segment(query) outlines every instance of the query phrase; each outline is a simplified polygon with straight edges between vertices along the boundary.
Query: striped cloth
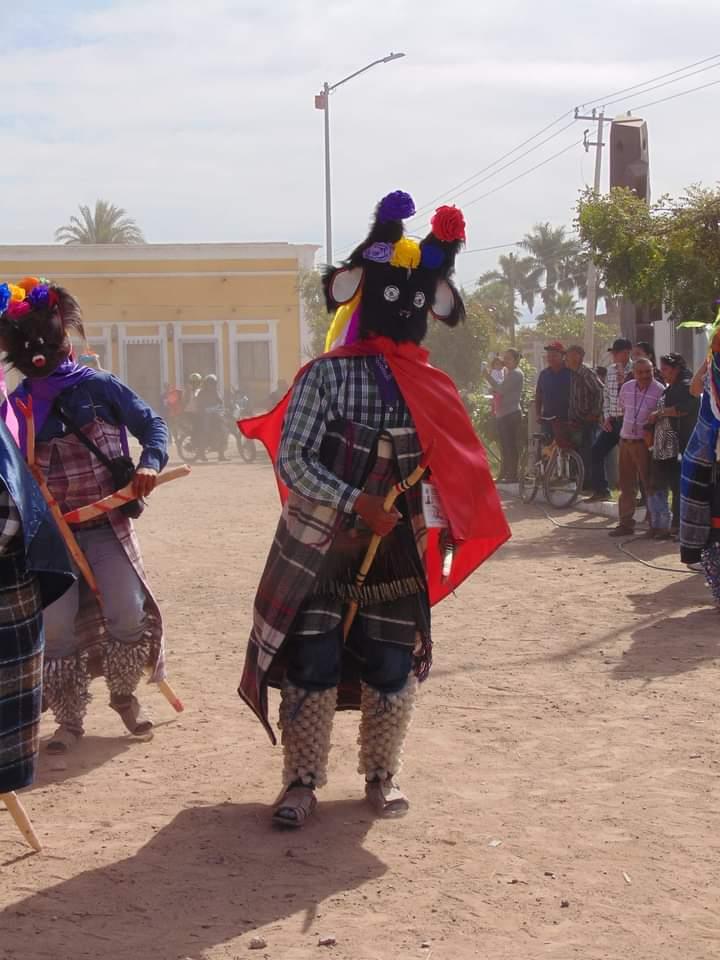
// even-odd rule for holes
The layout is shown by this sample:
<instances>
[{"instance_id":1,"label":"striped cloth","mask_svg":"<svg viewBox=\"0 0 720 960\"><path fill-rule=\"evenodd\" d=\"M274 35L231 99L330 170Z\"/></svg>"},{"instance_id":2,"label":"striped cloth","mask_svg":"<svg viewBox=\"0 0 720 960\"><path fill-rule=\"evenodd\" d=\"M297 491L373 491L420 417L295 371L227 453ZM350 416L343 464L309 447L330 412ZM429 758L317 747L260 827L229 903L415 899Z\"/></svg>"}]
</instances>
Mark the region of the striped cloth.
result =
<instances>
[{"instance_id":1,"label":"striped cloth","mask_svg":"<svg viewBox=\"0 0 720 960\"><path fill-rule=\"evenodd\" d=\"M344 607L340 590L333 591L328 585L346 582L357 569L363 554L362 542L347 555L348 531L355 526L355 517L326 504L309 500L291 490L284 507L256 596L251 631L239 693L260 720L274 743L276 739L268 720L268 685L279 686L284 672L281 649L288 634L298 628L305 633L321 633L338 623ZM404 495L404 536L409 538L410 550L394 548L385 568L389 572L393 559L397 564L396 580L400 585L394 600L362 606L360 616L367 618L366 627L378 639L406 642L409 635L422 634L415 666L418 677L426 676L431 663L430 616L423 564L427 538L420 488L414 487ZM323 461L329 471L351 487L376 494L386 493L390 484L408 476L420 462L421 452L415 429L407 427L385 430L391 441L386 456L378 448L379 431L354 422L335 421L324 430ZM345 707L359 705L359 691L356 684L342 691ZM346 577L338 576L336 570L348 571Z\"/></svg>"},{"instance_id":2,"label":"striped cloth","mask_svg":"<svg viewBox=\"0 0 720 960\"><path fill-rule=\"evenodd\" d=\"M34 781L38 751L42 690L42 658L43 646L41 597L37 577L26 569L25 552L18 511L0 479L0 794L20 789Z\"/></svg>"},{"instance_id":3,"label":"striped cloth","mask_svg":"<svg viewBox=\"0 0 720 960\"><path fill-rule=\"evenodd\" d=\"M114 484L109 471L73 434L36 444L36 460L63 514L86 505L114 492ZM145 608L148 637L151 651L148 666L152 671L151 682L159 682L165 675L162 615L147 583L139 545L132 521L116 509L107 516L83 525L83 529L109 523L143 584L146 596ZM101 675L100 646L105 636L105 626L100 608L85 583L80 580L81 602L75 629L75 656L88 655L91 675ZM97 419L80 429L110 460L123 455L121 428ZM50 646L46 650L46 661L58 660Z\"/></svg>"},{"instance_id":4,"label":"striped cloth","mask_svg":"<svg viewBox=\"0 0 720 960\"><path fill-rule=\"evenodd\" d=\"M708 541L710 533L711 504L716 466L716 449L720 424L713 413L709 391L707 387L703 394L697 422L683 455L681 473L680 531L681 559L686 563L700 563L702 550Z\"/></svg>"}]
</instances>

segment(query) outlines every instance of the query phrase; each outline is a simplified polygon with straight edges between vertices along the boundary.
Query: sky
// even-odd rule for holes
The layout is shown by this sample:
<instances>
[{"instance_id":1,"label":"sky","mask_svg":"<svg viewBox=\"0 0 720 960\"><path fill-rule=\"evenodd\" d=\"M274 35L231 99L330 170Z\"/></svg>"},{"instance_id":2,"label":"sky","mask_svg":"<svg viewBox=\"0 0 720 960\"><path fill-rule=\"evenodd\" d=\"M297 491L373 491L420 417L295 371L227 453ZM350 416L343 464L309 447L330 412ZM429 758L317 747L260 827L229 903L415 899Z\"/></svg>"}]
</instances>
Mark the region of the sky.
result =
<instances>
[{"instance_id":1,"label":"sky","mask_svg":"<svg viewBox=\"0 0 720 960\"><path fill-rule=\"evenodd\" d=\"M477 249L516 242L539 221L571 225L579 191L593 178L593 158L580 145L586 123L578 122L529 155L460 194L457 186L574 107L720 53L720 4L715 0L544 0L504 0L493 5L475 0L332 0L275 0L27 0L5 25L6 41L0 63L0 185L3 189L1 243L49 242L78 206L103 198L125 208L153 242L250 241L324 243L323 116L312 100L326 79L331 83L393 50L407 57L375 68L331 96L333 204L336 259L363 238L375 202L391 189L409 190L420 209L434 201L456 203L467 211L468 249L458 260L458 279L469 285L505 251ZM716 120L720 103L720 85L639 111L649 124L652 194L679 193L690 183L714 184L718 178ZM607 108L612 116L720 77L720 59L714 68L643 96L634 94ZM567 152L505 188L501 184L574 143ZM428 220L420 216L411 226L421 233ZM556 133L571 115L538 139Z\"/></svg>"}]
</instances>

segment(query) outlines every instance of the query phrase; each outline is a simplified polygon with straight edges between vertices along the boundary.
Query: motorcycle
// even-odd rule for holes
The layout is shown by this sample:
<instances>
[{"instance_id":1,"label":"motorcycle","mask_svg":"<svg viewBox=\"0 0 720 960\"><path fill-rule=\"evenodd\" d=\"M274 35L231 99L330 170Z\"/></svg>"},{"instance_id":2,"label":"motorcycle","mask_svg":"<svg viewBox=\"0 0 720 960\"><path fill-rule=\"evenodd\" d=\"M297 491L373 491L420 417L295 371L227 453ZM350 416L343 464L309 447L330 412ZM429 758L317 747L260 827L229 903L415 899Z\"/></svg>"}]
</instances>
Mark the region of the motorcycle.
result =
<instances>
[{"instance_id":1,"label":"motorcycle","mask_svg":"<svg viewBox=\"0 0 720 960\"><path fill-rule=\"evenodd\" d=\"M228 416L228 428L230 433L234 436L239 454L245 463L252 463L256 460L257 454L257 450L254 441L246 438L241 434L237 425L237 421L246 417L251 413L249 398L244 395L235 395L232 400L232 408L231 412Z\"/></svg>"},{"instance_id":2,"label":"motorcycle","mask_svg":"<svg viewBox=\"0 0 720 960\"><path fill-rule=\"evenodd\" d=\"M190 429L179 438L177 446L180 457L186 463L204 459L206 451L217 451L219 460L226 459L225 454L227 446L227 434L225 414L222 405L208 409L202 416L203 434L201 445L197 436L198 426L197 420L190 424Z\"/></svg>"}]
</instances>

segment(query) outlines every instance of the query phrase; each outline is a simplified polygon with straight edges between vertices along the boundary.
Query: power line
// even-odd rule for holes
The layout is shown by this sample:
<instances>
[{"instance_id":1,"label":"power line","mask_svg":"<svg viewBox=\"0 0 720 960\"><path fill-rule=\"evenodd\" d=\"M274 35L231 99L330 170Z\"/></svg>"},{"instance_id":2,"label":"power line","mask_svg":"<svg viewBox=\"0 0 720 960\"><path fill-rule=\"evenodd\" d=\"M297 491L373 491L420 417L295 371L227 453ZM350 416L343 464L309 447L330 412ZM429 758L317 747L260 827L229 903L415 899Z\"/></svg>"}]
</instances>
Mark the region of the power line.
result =
<instances>
[{"instance_id":1,"label":"power line","mask_svg":"<svg viewBox=\"0 0 720 960\"><path fill-rule=\"evenodd\" d=\"M572 111L564 111L560 116L533 135L525 140L514 148L461 182L450 188L426 203L416 211L415 217L421 216L423 212L433 207L436 202L440 200L450 192L454 192L464 186L477 177L490 170L512 155L555 126L568 116L572 116Z\"/></svg>"},{"instance_id":2,"label":"power line","mask_svg":"<svg viewBox=\"0 0 720 960\"><path fill-rule=\"evenodd\" d=\"M451 194L458 196L457 192L469 184L477 185L474 181L487 172L488 176L479 182L490 179L511 164L507 164L502 168L495 170L503 161L507 159L554 127L568 116L572 115L573 111L566 111L511 150L505 153L494 161L477 171L469 177L424 204L417 210L415 217L423 216L440 200ZM696 67L702 67L706 70L720 65L710 61L720 61L720 54L716 54L639 83L594 99L582 104L583 107L596 103L604 102L607 106L620 101L612 99L626 93L630 93L637 90L639 94L647 93L666 85L661 83L654 87L650 86L671 77L677 78L668 82L673 83L683 79L687 76L693 76L704 71L699 70L689 74L686 72ZM562 131L558 131L550 137L526 151L525 156L537 149ZM568 129L569 124L561 129Z\"/></svg>"},{"instance_id":3,"label":"power line","mask_svg":"<svg viewBox=\"0 0 720 960\"><path fill-rule=\"evenodd\" d=\"M716 54L685 66L634 85L594 99L581 104L581 107L587 107L597 103L601 103L608 104L610 98L619 96L625 93L629 93L637 89L686 71L714 60L720 59L720 54Z\"/></svg>"},{"instance_id":4,"label":"power line","mask_svg":"<svg viewBox=\"0 0 720 960\"><path fill-rule=\"evenodd\" d=\"M652 106L670 101L695 92L720 84L720 80L715 80L687 90L647 103L638 106L633 109L633 112L638 110L645 109Z\"/></svg>"},{"instance_id":5,"label":"power line","mask_svg":"<svg viewBox=\"0 0 720 960\"><path fill-rule=\"evenodd\" d=\"M720 67L720 61L690 73L685 74L655 85L649 86L645 89L636 91L639 96L667 86L716 68ZM627 99L627 97L624 97L609 101L604 105L607 107Z\"/></svg>"}]
</instances>

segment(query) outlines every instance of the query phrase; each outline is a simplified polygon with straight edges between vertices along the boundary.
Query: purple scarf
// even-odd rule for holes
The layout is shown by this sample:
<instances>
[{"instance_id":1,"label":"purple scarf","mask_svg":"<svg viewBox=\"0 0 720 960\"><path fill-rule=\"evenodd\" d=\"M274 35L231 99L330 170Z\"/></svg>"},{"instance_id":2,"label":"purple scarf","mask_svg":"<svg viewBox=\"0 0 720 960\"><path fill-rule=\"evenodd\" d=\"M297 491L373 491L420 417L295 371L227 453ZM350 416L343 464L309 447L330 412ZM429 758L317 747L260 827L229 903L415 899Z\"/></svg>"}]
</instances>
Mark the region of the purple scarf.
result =
<instances>
[{"instance_id":1,"label":"purple scarf","mask_svg":"<svg viewBox=\"0 0 720 960\"><path fill-rule=\"evenodd\" d=\"M17 416L19 431L19 446L25 456L27 452L25 419L17 404L18 399L26 403L28 396L32 396L34 419L36 434L40 433L51 411L56 397L62 392L94 377L94 372L91 368L79 365L68 356L50 376L41 378L26 378L12 394L10 398L10 403Z\"/></svg>"}]
</instances>

